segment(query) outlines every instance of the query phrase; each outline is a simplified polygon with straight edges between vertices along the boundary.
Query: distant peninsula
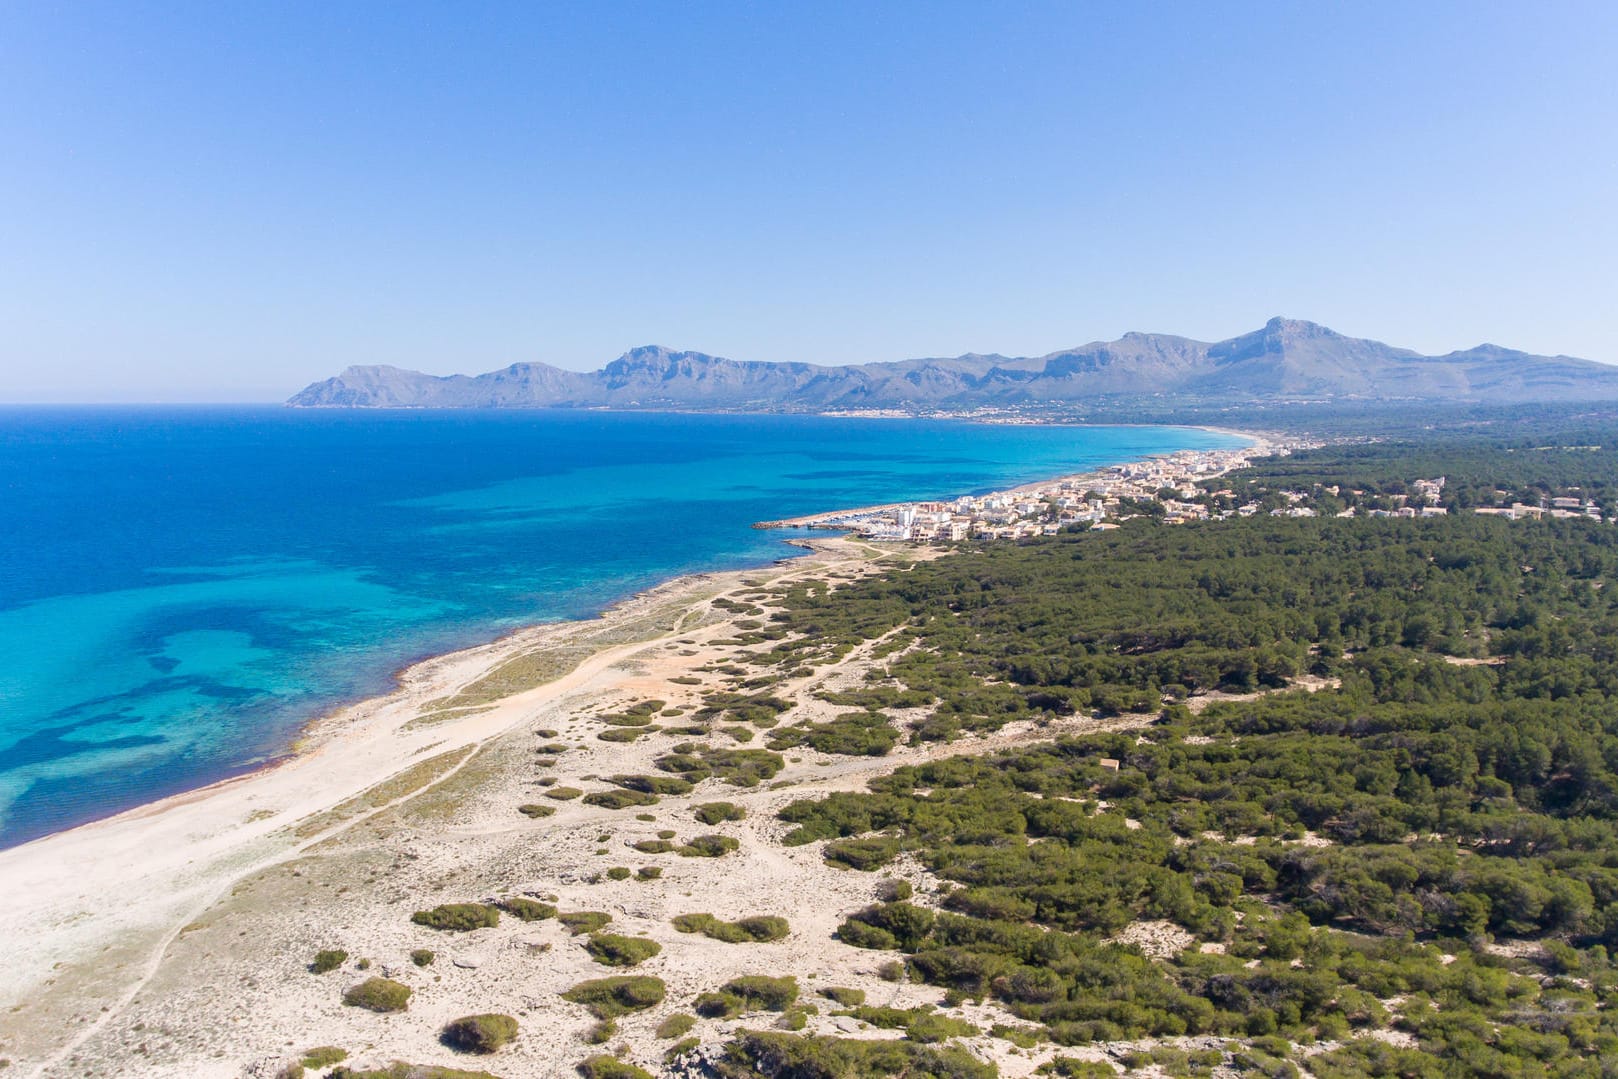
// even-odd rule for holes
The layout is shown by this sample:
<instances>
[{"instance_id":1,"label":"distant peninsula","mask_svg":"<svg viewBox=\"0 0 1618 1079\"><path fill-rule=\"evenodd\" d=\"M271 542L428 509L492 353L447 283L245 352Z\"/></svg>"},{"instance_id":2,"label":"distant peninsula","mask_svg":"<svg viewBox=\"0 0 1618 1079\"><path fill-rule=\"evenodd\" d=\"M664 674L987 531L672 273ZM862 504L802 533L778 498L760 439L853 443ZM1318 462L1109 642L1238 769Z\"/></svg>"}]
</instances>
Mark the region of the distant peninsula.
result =
<instances>
[{"instance_id":1,"label":"distant peninsula","mask_svg":"<svg viewBox=\"0 0 1618 1079\"><path fill-rule=\"evenodd\" d=\"M1442 401L1497 405L1618 399L1618 367L1564 356L1540 356L1489 344L1437 356L1343 335L1313 322L1276 318L1250 333L1213 344L1165 334L1128 333L1116 341L1092 343L1038 357L973 354L843 366L734 360L655 346L635 347L596 372L575 372L540 363L520 363L482 375L435 376L385 365L356 366L302 390L287 402L296 407L367 408L533 408L550 407L815 412L886 410L920 413L982 409L1036 409L1136 402L1163 405L1224 402Z\"/></svg>"}]
</instances>

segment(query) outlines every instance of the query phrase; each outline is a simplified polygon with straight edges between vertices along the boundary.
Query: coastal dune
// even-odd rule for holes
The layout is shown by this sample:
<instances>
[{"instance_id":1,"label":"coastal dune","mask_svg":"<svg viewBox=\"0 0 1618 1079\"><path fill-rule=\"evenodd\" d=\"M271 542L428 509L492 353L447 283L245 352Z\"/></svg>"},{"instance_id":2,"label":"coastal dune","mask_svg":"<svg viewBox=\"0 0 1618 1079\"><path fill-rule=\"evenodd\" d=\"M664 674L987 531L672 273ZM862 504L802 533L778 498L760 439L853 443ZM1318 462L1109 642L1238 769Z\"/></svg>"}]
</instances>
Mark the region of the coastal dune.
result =
<instances>
[{"instance_id":1,"label":"coastal dune","mask_svg":"<svg viewBox=\"0 0 1618 1079\"><path fill-rule=\"evenodd\" d=\"M162 968L170 949L192 924L242 880L298 858L371 819L456 777L481 747L531 716L552 709L602 678L621 678L624 659L704 617L705 603L742 574L683 577L618 605L599 619L532 628L490 644L426 661L402 673L396 692L339 711L311 726L296 754L272 767L0 852L0 918L7 927L8 974L0 988L0 1057L18 1065L68 1061L73 1047L92 1041ZM829 565L862 564L870 555L836 540L823 540L810 557L745 575L756 580L820 573ZM491 699L458 710L442 706L469 690ZM507 693L527 675L540 684ZM75 1065L60 1074L87 1074Z\"/></svg>"},{"instance_id":2,"label":"coastal dune","mask_svg":"<svg viewBox=\"0 0 1618 1079\"><path fill-rule=\"evenodd\" d=\"M811 555L766 569L680 579L587 622L542 628L410 669L396 692L329 717L313 729L304 751L279 766L0 854L7 925L22 925L0 1007L0 1052L24 1076L274 1077L312 1046L342 1046L354 1067L381 1067L394 1060L473 1068L438 1041L443 1024L460 1015L492 1011L517 1017L521 1036L484 1066L503 1079L566 1076L590 1052L590 1015L559 995L582 980L610 975L555 918L445 934L411 923L414 910L515 896L609 916L607 931L656 941L662 952L634 969L667 983L664 1005L621 1020L608 1048L650 1069L659 1067L658 1024L733 976L794 974L810 998L818 985L861 988L873 1004L906 1008L935 1003L936 990L880 977L885 956L833 942L835 926L885 888L878 875L830 867L815 846L783 847L779 809L797 799L853 789L902 764L1048 739L1059 732L1025 723L955 743L897 747L888 757L826 755L805 747L787 752L774 781L738 787L716 777L637 812L544 795L603 788L603 776L654 772L653 760L681 739L671 730L620 743L599 716L650 699L686 712L726 684L746 599L797 581L841 582L936 551L885 547L827 535L813 541ZM782 722L829 720L836 710L815 692L854 688L877 660L874 641L778 690L795 704ZM670 919L695 912L729 921L759 914L787 919L785 939L743 946L675 930ZM342 1004L342 991L375 974L412 987L409 1011L383 1016ZM1010 1077L1029 1073L1039 1061L986 1036L972 1046ZM735 847L721 858L688 857L655 845L670 834L676 846L700 835L725 836ZM904 858L883 872L915 886L919 903L934 890L920 864ZM703 824L695 807L721 800L741 809L740 819ZM323 948L348 953L337 971L315 975L308 966ZM694 1034L721 1042L740 1020L702 1019ZM808 1031L849 1036L851 1019L815 1015ZM961 1011L984 1029L1008 1019L992 1003ZM517 808L536 801L556 811L532 820ZM563 753L536 759L535 740ZM1077 717L1062 724L1095 729L1098 721Z\"/></svg>"}]
</instances>

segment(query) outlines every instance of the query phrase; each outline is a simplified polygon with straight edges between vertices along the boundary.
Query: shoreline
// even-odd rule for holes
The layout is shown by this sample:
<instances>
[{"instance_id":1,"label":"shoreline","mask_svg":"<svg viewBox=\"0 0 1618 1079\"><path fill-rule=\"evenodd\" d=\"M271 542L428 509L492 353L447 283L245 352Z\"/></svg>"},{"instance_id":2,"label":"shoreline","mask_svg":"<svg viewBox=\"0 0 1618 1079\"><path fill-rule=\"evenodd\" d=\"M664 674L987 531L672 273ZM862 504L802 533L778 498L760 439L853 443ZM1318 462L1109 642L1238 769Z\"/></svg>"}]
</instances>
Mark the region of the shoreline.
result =
<instances>
[{"instance_id":1,"label":"shoreline","mask_svg":"<svg viewBox=\"0 0 1618 1079\"><path fill-rule=\"evenodd\" d=\"M156 800L0 851L0 923L7 926L8 977L0 986L0 1058L15 1057L28 1035L49 1041L51 1032L14 1028L6 1019L40 998L57 1002L86 1027L29 1075L42 1073L132 1001L188 929L243 881L301 859L367 821L444 784L542 707L552 707L619 668L625 658L670 641L706 609L707 599L756 579L814 574L842 559L868 563L880 557L837 537L793 541L805 554L746 569L685 574L630 595L593 618L528 626L481 645L428 658L404 668L396 689L312 719L299 751L246 773ZM437 705L525 663L515 685L496 681L486 700L446 714Z\"/></svg>"},{"instance_id":2,"label":"shoreline","mask_svg":"<svg viewBox=\"0 0 1618 1079\"><path fill-rule=\"evenodd\" d=\"M360 696L338 700L297 725L295 733L279 751L210 782L147 800L0 848L0 860L13 851L130 816L147 815L276 770L317 749L333 724L343 722L357 709L386 700L403 690L410 679L424 677L440 664L463 660L482 651L510 646L529 635L568 626L591 624L688 580L750 570L746 567L738 570L693 570L641 589L612 602L588 617L526 623L475 643L406 661L389 673L386 689ZM852 527L836 523L943 497L956 498L972 491L883 504L847 507L752 524L753 529L787 531L795 528L845 533ZM1197 424L1089 423L1050 423L1043 426L1162 428L1197 430L1245 440L1249 447L1272 444L1273 435ZM1087 471L1037 479L994 491L1015 494L1045 485L1092 477L1108 464ZM993 422L967 417L859 417L832 418L918 418L967 423ZM783 545L813 548L813 537L783 537ZM1164 459L1179 451L1167 451L1113 464ZM791 553L782 557L795 560L805 555Z\"/></svg>"}]
</instances>

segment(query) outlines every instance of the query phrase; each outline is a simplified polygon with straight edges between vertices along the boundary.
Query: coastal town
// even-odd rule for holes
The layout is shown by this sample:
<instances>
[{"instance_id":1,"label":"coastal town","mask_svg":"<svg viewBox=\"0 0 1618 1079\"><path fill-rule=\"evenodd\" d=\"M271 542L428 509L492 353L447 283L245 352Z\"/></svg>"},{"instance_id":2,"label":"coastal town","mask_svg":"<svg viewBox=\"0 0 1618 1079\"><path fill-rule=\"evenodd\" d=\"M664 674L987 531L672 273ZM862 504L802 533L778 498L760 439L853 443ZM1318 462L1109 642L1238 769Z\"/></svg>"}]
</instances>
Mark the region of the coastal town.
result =
<instances>
[{"instance_id":1,"label":"coastal town","mask_svg":"<svg viewBox=\"0 0 1618 1079\"><path fill-rule=\"evenodd\" d=\"M984 540L1016 540L1077 529L1108 530L1132 518L1149 517L1169 525L1261 515L1301 518L1318 517L1429 518L1449 515L1451 509L1512 520L1561 519L1614 520L1597 502L1576 489L1524 500L1503 489L1492 493L1489 504L1451 507L1445 500L1446 477L1414 479L1402 493L1380 493L1334 485L1255 492L1216 486L1215 480L1260 458L1283 456L1322 444L1304 439L1260 438L1239 449L1181 451L1013 489L950 499L868 507L759 523L758 528L804 528L849 531L870 541L929 544Z\"/></svg>"},{"instance_id":2,"label":"coastal town","mask_svg":"<svg viewBox=\"0 0 1618 1079\"><path fill-rule=\"evenodd\" d=\"M761 523L760 528L807 528L851 531L871 540L916 543L957 542L973 539L1015 540L1077 528L1107 529L1134 515L1160 515L1166 523L1257 513L1257 504L1210 510L1202 484L1247 465L1255 458L1288 454L1318 444L1299 439L1258 439L1238 449L1186 450L1007 490L950 499L862 508Z\"/></svg>"}]
</instances>

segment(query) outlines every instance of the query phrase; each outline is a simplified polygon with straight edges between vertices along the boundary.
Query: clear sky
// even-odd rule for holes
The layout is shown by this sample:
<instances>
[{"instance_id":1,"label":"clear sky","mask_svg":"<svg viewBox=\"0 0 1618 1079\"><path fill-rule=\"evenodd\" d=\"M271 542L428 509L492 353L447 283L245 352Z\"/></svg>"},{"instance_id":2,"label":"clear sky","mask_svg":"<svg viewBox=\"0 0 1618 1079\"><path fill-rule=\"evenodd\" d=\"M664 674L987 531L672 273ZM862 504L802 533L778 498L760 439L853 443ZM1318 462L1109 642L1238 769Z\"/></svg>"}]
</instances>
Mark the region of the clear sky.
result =
<instances>
[{"instance_id":1,"label":"clear sky","mask_svg":"<svg viewBox=\"0 0 1618 1079\"><path fill-rule=\"evenodd\" d=\"M107 3L10 0L0 12L0 400L277 400L354 362L473 373L528 359L592 370L634 345L657 343L746 359L851 362L980 351L1033 355L1138 329L1219 340L1280 314L1434 353L1484 342L1618 361L1618 3L833 3Z\"/></svg>"}]
</instances>

